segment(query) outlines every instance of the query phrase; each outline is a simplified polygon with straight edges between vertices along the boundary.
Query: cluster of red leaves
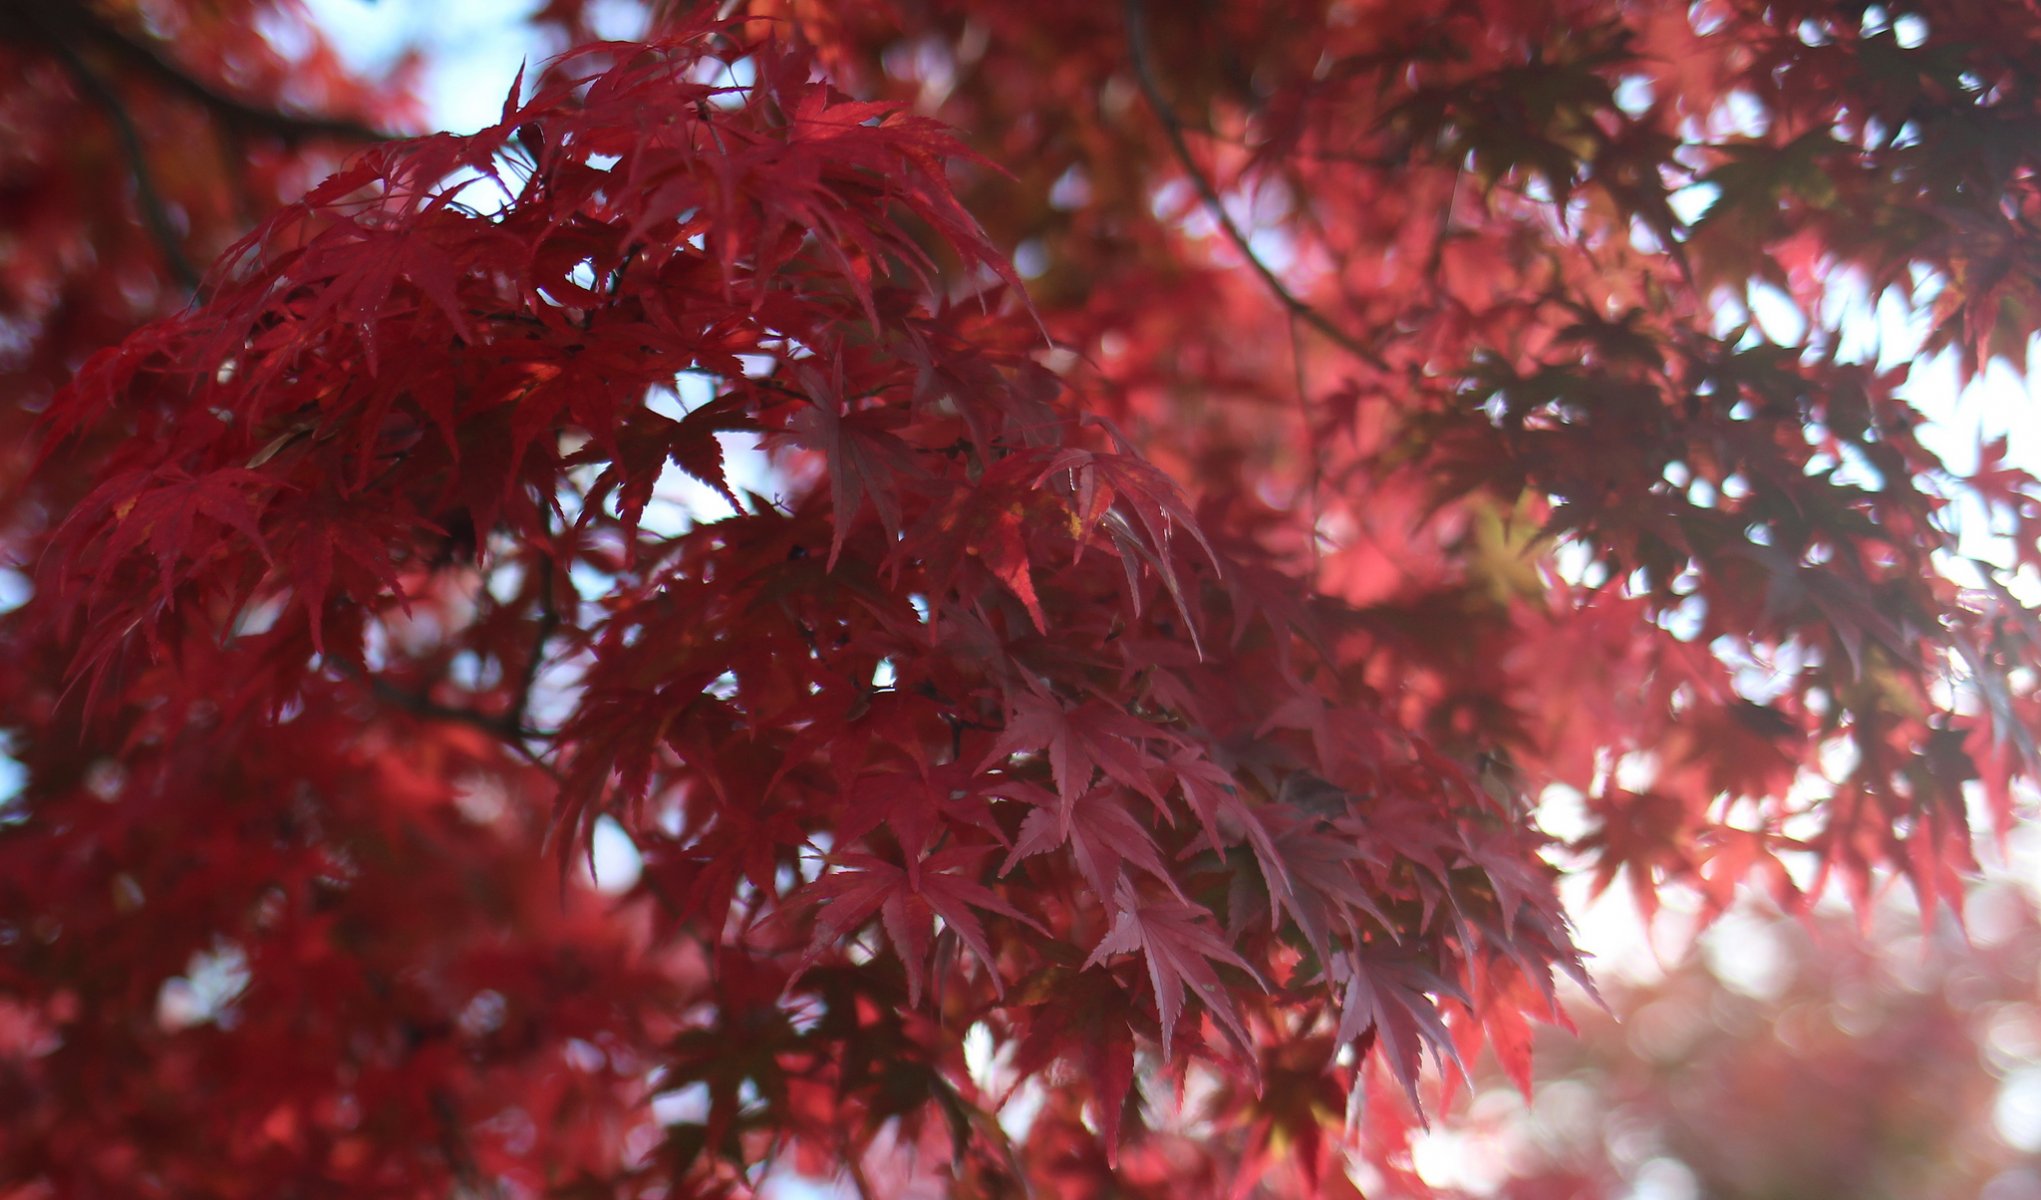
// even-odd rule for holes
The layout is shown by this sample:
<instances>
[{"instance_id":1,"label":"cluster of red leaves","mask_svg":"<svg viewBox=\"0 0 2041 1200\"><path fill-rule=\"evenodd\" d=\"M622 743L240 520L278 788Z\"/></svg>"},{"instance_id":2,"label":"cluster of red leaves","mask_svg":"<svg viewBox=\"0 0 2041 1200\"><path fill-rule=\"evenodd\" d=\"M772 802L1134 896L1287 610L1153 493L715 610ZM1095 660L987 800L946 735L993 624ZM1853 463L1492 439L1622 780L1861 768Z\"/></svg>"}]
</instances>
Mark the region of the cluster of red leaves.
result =
<instances>
[{"instance_id":1,"label":"cluster of red leaves","mask_svg":"<svg viewBox=\"0 0 2041 1200\"><path fill-rule=\"evenodd\" d=\"M1518 0L1227 6L1216 22L1161 6L789 3L562 58L481 133L376 144L226 253L191 308L93 357L45 420L40 465L7 516L36 571L33 601L6 622L5 706L25 793L0 815L0 1109L29 1136L0 1142L0 1182L71 1193L439 1195L451 1187L573 1194L750 1195L777 1163L889 1192L938 1181L954 1195L1346 1192L1355 1147L1391 1182L1421 1066L1493 1050L1524 1085L1531 1018L1552 1016L1553 971L1577 971L1523 793L1559 783L1584 797L1599 879L1698 885L1717 907L1752 880L1797 903L1811 861L1865 894L1887 872L1952 903L1971 849L1963 786L1978 779L2002 829L2035 763L2037 625L1991 576L1969 593L1945 579L1955 495L1978 495L2031 569L2041 508L2033 479L1995 460L1960 481L1918 443L1898 375L1846 362L1832 321L1787 341L1715 319L1767 283L1821 318L1852 276L1874 292L1937 282L1932 342L2001 355L2033 333L2024 262L2040 17L2021 6L1924 5L1925 41L1854 5ZM115 6L78 6L88 23L37 26L25 59L93 67ZM597 902L575 865L613 821L644 860L626 896ZM761 441L779 472L769 498L732 484L730 439ZM16 321L41 369L112 339ZM684 476L725 497L731 516L676 519L664 496ZM137 190L130 254L181 245ZM165 1000L226 973L242 991L194 1015ZM582 37L594 16L557 0L534 18ZM1019 245L1032 305L996 246Z\"/></svg>"},{"instance_id":2,"label":"cluster of red leaves","mask_svg":"<svg viewBox=\"0 0 2041 1200\"><path fill-rule=\"evenodd\" d=\"M539 1192L557 1177L612 1171L625 1135L639 1124L646 1048L672 1026L661 1010L686 1003L703 973L678 961L654 967L592 896L565 906L537 864L545 825L531 814L532 782L508 780L486 735L399 722L364 731L358 706L324 694L284 724L262 729L219 716L134 728L137 745L118 762L103 758L82 780L61 778L61 753L26 756L51 785L30 819L0 841L0 911L7 913L0 1007L0 1172L14 1195L287 1196L315 1180L334 1194L415 1195L491 1180Z\"/></svg>"},{"instance_id":3,"label":"cluster of red leaves","mask_svg":"<svg viewBox=\"0 0 2041 1200\"><path fill-rule=\"evenodd\" d=\"M1597 828L1580 846L1604 884L1626 877L1647 909L1668 882L1700 886L1718 908L1747 879L1797 905L1816 876L1865 897L1892 875L1953 906L1972 858L1972 787L2001 833L2015 819L2014 780L2034 771L2041 627L2005 582L2041 568L2041 490L1996 441L1965 474L1924 445L1905 361L1864 362L1871 301L1918 312L1923 353L1953 349L1964 382L1996 355L2020 369L2041 313L2029 297L2037 163L2025 138L2041 117L2035 12L2027 5L1494 0L1406 5L1229 5L1221 20L1139 4L900 12L779 4L860 88L912 99L980 137L979 152L1025 172L1022 188L975 178L962 193L998 239L1026 247L1039 268L1030 288L1092 399L1172 477L1194 482L1207 532L1251 536L1350 606L1338 653L1440 746L1504 760L1509 778L1578 792ZM1289 264L1264 278L1249 254ZM1962 557L1997 539L1991 565Z\"/></svg>"},{"instance_id":4,"label":"cluster of red leaves","mask_svg":"<svg viewBox=\"0 0 2041 1200\"><path fill-rule=\"evenodd\" d=\"M1135 1057L1145 1041L1178 1087L1196 1069L1250 1090L1263 1070L1351 1079L1368 1045L1414 1101L1421 1057L1475 1048L1485 1019L1520 1053L1520 1003L1551 1012L1553 966L1576 970L1537 841L1520 810L1388 717L1380 697L1339 670L1308 605L1263 554L1207 544L1171 484L1083 411L1030 355L1040 336L996 285L1005 268L948 191L942 167L960 149L933 121L835 93L792 48L734 27L582 52L488 130L371 149L225 256L202 305L94 358L54 411L49 444L118 421L126 435L46 544L34 603L89 710L124 727L122 799L152 823L208 773L172 769L250 739L325 739L375 754L379 724L340 734L332 722L381 705L490 732L556 772L559 846L571 857L602 813L619 815L646 859L633 899L651 920L643 955L698 966L653 989L613 976L588 1003L640 1014L668 991L665 1049L608 1028L658 1092L707 1087L706 1113L668 1126L653 1160L694 1190L736 1190L769 1158L855 1163L880 1134L911 1140L929 1120L963 1187L1023 1186L1024 1172L959 1058L961 1031L980 1025L1016 1056L1008 1089L1039 1079L1061 1095L1033 1137L1067 1140L1088 1117L1107 1163L1141 1118ZM266 973L270 931L315 919L322 879L352 865L310 861L295 878L250 855L264 886L189 924L242 945L255 981L242 1006L288 1029L296 1005ZM402 1138L491 1120L433 1070L417 1068L354 1127ZM323 755L277 747L230 795L346 797L361 786ZM667 463L738 501L736 514L674 533L641 523ZM732 494L716 435L757 432L801 479L778 501ZM992 290L931 304L937 252L985 267ZM1310 1110L1270 1120L1242 1175L1326 1119ZM365 1075L345 1112L298 1113L328 1146L373 1097ZM438 931L447 989L475 983L452 931ZM1466 980L1528 985L1476 1014ZM499 1096L487 1056L469 1056L463 1086ZM713 399L681 412L682 377L712 379ZM550 689L563 711L554 729L529 724ZM555 1037L593 1040L556 1017Z\"/></svg>"}]
</instances>

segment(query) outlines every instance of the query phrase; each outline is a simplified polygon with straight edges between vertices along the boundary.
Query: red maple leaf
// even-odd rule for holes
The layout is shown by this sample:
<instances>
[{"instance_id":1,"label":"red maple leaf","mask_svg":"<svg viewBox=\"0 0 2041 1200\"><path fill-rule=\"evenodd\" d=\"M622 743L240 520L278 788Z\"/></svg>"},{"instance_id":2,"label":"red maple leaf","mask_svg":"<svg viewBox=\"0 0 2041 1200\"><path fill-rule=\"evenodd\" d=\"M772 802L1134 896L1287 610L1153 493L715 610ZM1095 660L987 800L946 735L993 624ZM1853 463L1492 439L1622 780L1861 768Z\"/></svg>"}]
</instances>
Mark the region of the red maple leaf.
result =
<instances>
[{"instance_id":1,"label":"red maple leaf","mask_svg":"<svg viewBox=\"0 0 2041 1200\"><path fill-rule=\"evenodd\" d=\"M1115 922L1084 962L1087 968L1119 953L1141 953L1146 965L1162 1027L1162 1043L1166 1052L1174 1046L1174 1029L1184 1007L1185 993L1188 989L1243 1049L1252 1042L1232 999L1232 988L1218 976L1218 965L1232 966L1260 985L1261 979L1251 964L1220 939L1206 910L1181 898L1147 899L1122 875L1114 894Z\"/></svg>"},{"instance_id":2,"label":"red maple leaf","mask_svg":"<svg viewBox=\"0 0 2041 1200\"><path fill-rule=\"evenodd\" d=\"M977 869L993 848L960 846L939 850L901 866L868 853L848 852L833 857L831 870L795 894L798 905L820 907L808 959L812 963L824 948L852 935L876 913L908 974L911 1004L918 1005L925 984L934 933L933 920L938 917L982 963L997 992L1005 988L993 950L976 910L995 913L1041 931L1043 927L974 878Z\"/></svg>"}]
</instances>

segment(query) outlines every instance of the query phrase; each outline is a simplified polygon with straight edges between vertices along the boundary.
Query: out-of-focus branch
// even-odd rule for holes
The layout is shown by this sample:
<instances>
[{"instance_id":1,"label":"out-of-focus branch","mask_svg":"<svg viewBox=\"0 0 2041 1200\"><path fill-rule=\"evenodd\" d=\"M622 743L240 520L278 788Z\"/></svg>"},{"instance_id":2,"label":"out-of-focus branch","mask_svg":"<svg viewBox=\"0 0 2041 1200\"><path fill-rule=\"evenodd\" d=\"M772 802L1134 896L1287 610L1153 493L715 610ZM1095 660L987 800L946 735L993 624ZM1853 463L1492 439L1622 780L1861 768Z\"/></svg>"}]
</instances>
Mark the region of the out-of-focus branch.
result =
<instances>
[{"instance_id":1,"label":"out-of-focus branch","mask_svg":"<svg viewBox=\"0 0 2041 1200\"><path fill-rule=\"evenodd\" d=\"M104 48L118 60L168 89L211 110L220 120L244 130L262 133L290 143L319 138L368 142L391 140L396 135L350 118L285 112L244 101L196 77L154 47L81 7L52 6L59 20L74 27L77 34Z\"/></svg>"},{"instance_id":2,"label":"out-of-focus branch","mask_svg":"<svg viewBox=\"0 0 2041 1200\"><path fill-rule=\"evenodd\" d=\"M520 736L525 732L523 728L530 706L531 699L550 639L557 632L561 622L554 577L558 565L550 554L539 554L536 565L542 573L539 581L538 610L530 652L520 672L505 719L508 728Z\"/></svg>"},{"instance_id":3,"label":"out-of-focus branch","mask_svg":"<svg viewBox=\"0 0 2041 1200\"><path fill-rule=\"evenodd\" d=\"M1387 365L1380 354L1296 295L1252 249L1247 238L1228 212L1211 178L1198 166L1186 139L1186 125L1163 94L1154 71L1141 0L1124 0L1123 9L1131 63L1139 89L1160 123L1174 155L1199 194L1211 217L1278 301L1295 318L1371 364L1386 369Z\"/></svg>"},{"instance_id":4,"label":"out-of-focus branch","mask_svg":"<svg viewBox=\"0 0 2041 1200\"><path fill-rule=\"evenodd\" d=\"M559 781L558 771L532 743L550 743L558 732L524 726L522 713L489 714L478 710L440 703L425 694L407 690L375 674L361 671L339 659L332 663L341 675L361 681L375 699L421 719L442 721L469 726L489 734L529 763Z\"/></svg>"},{"instance_id":5,"label":"out-of-focus branch","mask_svg":"<svg viewBox=\"0 0 2041 1200\"><path fill-rule=\"evenodd\" d=\"M142 141L131 114L119 95L59 33L48 37L46 45L66 70L81 93L105 114L120 144L134 184L136 203L142 222L164 258L168 272L187 292L196 292L202 279L199 271L187 257L165 201L158 190Z\"/></svg>"},{"instance_id":6,"label":"out-of-focus branch","mask_svg":"<svg viewBox=\"0 0 2041 1200\"><path fill-rule=\"evenodd\" d=\"M22 2L0 5L0 36L18 34L24 40L49 47L60 59L82 61L85 50L103 56L122 71L147 80L210 111L217 120L241 132L262 134L292 144L313 139L365 142L389 141L397 135L352 118L288 112L244 100L198 77L144 39L125 30L74 0Z\"/></svg>"},{"instance_id":7,"label":"out-of-focus branch","mask_svg":"<svg viewBox=\"0 0 2041 1200\"><path fill-rule=\"evenodd\" d=\"M101 110L112 127L130 171L140 220L164 257L168 274L187 291L196 292L203 276L185 253L180 235L148 159L144 139L127 102L95 62L147 80L205 108L225 131L271 137L290 143L320 138L348 141L382 141L394 136L355 120L284 112L244 101L200 79L147 43L78 3L46 3L38 1L0 8L0 34L42 47L64 68L83 98Z\"/></svg>"}]
</instances>

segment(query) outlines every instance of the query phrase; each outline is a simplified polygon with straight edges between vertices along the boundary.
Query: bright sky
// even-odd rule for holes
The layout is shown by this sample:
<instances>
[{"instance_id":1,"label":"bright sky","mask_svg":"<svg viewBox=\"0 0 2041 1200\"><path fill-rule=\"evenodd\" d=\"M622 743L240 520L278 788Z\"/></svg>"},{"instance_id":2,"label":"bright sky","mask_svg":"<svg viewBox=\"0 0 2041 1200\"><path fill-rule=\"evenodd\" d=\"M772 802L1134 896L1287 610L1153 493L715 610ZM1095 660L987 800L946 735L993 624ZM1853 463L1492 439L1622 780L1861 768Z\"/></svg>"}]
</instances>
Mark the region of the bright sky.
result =
<instances>
[{"instance_id":1,"label":"bright sky","mask_svg":"<svg viewBox=\"0 0 2041 1200\"><path fill-rule=\"evenodd\" d=\"M536 62L564 49L535 38L526 21L541 5L534 0L300 0L331 39L342 59L357 72L372 76L389 71L406 50L417 50L428 62L423 94L436 128L453 132L471 132L495 123L522 61ZM624 14L633 6L597 3L596 7ZM608 33L627 37L636 29L627 24Z\"/></svg>"}]
</instances>

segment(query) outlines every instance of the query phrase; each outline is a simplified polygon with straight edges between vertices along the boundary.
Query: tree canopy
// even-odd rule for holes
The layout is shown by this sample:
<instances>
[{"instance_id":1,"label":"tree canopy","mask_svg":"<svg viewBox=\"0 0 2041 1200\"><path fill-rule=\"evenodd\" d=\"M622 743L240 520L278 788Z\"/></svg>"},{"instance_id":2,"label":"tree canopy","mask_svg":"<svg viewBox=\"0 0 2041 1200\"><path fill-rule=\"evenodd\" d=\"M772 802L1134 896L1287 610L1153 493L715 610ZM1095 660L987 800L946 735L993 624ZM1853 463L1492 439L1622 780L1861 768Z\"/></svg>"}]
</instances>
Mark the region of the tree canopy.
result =
<instances>
[{"instance_id":1,"label":"tree canopy","mask_svg":"<svg viewBox=\"0 0 2041 1200\"><path fill-rule=\"evenodd\" d=\"M1208 4L733 1L714 6L547 3L531 18L564 52L528 67L488 128L419 136L406 81L351 78L302 11L279 0L68 0L1 13L0 521L19 603L0 626L0 717L21 784L0 815L0 1185L30 1195L754 1196L789 1174L842 1178L866 1195L1295 1195L1417 1192L1403 1140L1485 1050L1528 1089L1531 1022L1566 1020L1559 980L1593 989L1556 894L1554 854L1650 907L1671 888L1718 914L1753 889L1785 908L1907 885L1928 913L1960 907L1976 835L2017 821L2041 729L2041 488L1999 441L1945 461L1867 310L1906 312L1965 380L2026 354L2041 318L2041 7L2024 1L1428 0ZM596 836L626 837L639 864L623 888L590 879ZM1583 807L1586 831L1560 848L1535 817L1555 797ZM728 456L755 444L771 477L733 481Z\"/></svg>"}]
</instances>

